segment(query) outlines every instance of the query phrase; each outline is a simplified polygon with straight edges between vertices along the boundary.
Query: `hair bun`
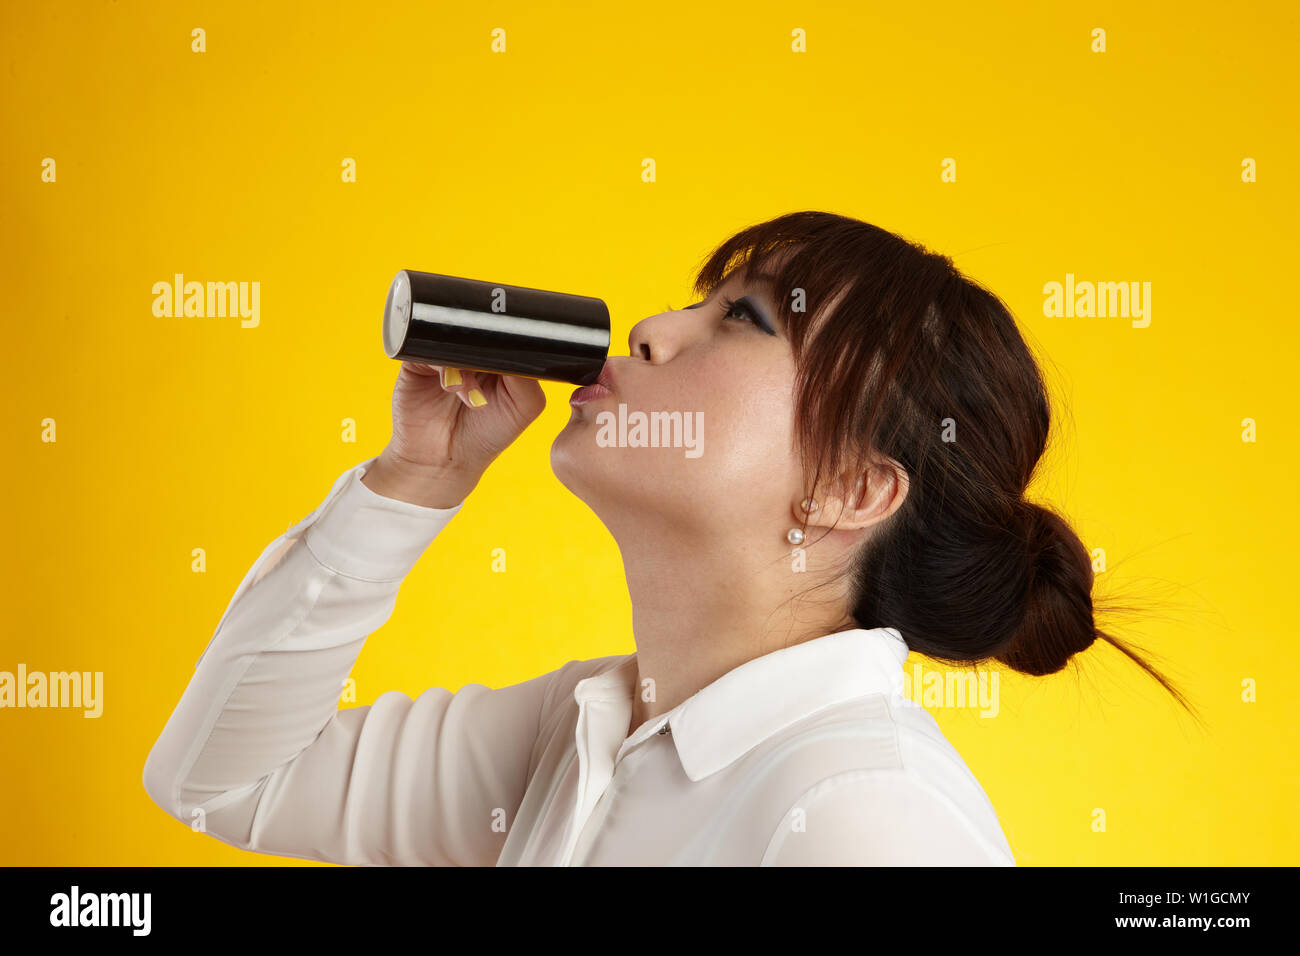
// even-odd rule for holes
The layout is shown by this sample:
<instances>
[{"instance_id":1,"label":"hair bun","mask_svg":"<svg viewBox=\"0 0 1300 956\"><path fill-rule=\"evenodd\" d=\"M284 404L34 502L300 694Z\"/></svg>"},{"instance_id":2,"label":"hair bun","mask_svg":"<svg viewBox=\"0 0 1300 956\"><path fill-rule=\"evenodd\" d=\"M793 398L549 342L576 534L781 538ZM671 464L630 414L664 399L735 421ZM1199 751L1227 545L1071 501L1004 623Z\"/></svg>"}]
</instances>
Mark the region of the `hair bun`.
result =
<instances>
[{"instance_id":1,"label":"hair bun","mask_svg":"<svg viewBox=\"0 0 1300 956\"><path fill-rule=\"evenodd\" d=\"M997 658L1019 671L1037 676L1060 671L1072 656L1090 647L1097 638L1091 594L1094 578L1090 555L1083 543L1059 513L1021 498L1015 506L1028 565L1028 583L1022 620L1008 648Z\"/></svg>"}]
</instances>

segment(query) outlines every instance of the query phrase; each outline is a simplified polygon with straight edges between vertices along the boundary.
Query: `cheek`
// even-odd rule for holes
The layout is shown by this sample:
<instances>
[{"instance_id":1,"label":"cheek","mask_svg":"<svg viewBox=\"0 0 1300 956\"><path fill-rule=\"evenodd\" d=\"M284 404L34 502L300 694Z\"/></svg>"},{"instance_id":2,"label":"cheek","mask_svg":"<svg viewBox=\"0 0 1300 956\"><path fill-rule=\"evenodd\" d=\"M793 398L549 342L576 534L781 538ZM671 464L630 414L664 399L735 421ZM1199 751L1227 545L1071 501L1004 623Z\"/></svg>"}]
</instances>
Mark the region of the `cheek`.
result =
<instances>
[{"instance_id":1,"label":"cheek","mask_svg":"<svg viewBox=\"0 0 1300 956\"><path fill-rule=\"evenodd\" d=\"M716 503L729 498L731 504L743 507L754 505L754 496L786 496L788 481L793 480L792 439L793 397L791 387L793 372L778 365L758 369L718 367L691 396L693 407L703 412L703 454L696 463L706 466L696 474L696 486ZM737 489L746 489L738 496Z\"/></svg>"},{"instance_id":2,"label":"cheek","mask_svg":"<svg viewBox=\"0 0 1300 956\"><path fill-rule=\"evenodd\" d=\"M628 412L652 409L678 413L691 419L694 449L667 446L655 448L597 447L597 412L588 405L588 421L570 426L558 436L552 448L552 467L563 482L590 503L627 502L700 526L729 523L789 509L789 497L800 481L792 457L792 368L712 361L687 370L684 365L671 380L664 379L652 395L642 391L628 404ZM617 415L618 401L602 402L601 409Z\"/></svg>"}]
</instances>

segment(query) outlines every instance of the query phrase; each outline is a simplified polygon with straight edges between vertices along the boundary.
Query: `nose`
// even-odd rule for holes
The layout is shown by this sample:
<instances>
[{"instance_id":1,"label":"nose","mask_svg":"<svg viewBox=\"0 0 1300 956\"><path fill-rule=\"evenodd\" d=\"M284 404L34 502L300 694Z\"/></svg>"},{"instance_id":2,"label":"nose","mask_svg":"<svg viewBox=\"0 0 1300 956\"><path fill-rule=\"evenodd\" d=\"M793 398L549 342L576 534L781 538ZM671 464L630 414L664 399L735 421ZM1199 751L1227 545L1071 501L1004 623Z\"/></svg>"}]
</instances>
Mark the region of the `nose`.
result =
<instances>
[{"instance_id":1,"label":"nose","mask_svg":"<svg viewBox=\"0 0 1300 956\"><path fill-rule=\"evenodd\" d=\"M648 337L644 331L645 319L634 326L629 335L629 354L634 357L639 357L648 362L652 361L652 353Z\"/></svg>"},{"instance_id":2,"label":"nose","mask_svg":"<svg viewBox=\"0 0 1300 956\"><path fill-rule=\"evenodd\" d=\"M668 360L687 343L693 325L686 317L683 310L676 310L648 317L635 324L629 334L629 355L654 364L662 364Z\"/></svg>"}]
</instances>

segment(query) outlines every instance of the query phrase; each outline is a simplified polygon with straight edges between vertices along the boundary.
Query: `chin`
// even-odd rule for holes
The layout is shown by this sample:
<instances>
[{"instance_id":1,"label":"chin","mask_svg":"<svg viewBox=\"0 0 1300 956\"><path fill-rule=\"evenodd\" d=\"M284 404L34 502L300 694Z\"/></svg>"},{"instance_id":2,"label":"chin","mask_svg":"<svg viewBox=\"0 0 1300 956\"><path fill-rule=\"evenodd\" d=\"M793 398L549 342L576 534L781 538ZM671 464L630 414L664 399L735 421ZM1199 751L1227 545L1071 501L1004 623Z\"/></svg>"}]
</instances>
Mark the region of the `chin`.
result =
<instances>
[{"instance_id":1,"label":"chin","mask_svg":"<svg viewBox=\"0 0 1300 956\"><path fill-rule=\"evenodd\" d=\"M552 470L558 480L579 498L587 501L585 491L593 472L596 447L586 424L579 416L575 416L554 439L550 451L550 462Z\"/></svg>"},{"instance_id":2,"label":"chin","mask_svg":"<svg viewBox=\"0 0 1300 956\"><path fill-rule=\"evenodd\" d=\"M550 448L550 465L555 476L568 490L598 513L605 507L627 499L637 482L636 476L628 474L625 470L628 463L621 449L600 447L596 445L594 423L580 414L575 416L555 438Z\"/></svg>"}]
</instances>

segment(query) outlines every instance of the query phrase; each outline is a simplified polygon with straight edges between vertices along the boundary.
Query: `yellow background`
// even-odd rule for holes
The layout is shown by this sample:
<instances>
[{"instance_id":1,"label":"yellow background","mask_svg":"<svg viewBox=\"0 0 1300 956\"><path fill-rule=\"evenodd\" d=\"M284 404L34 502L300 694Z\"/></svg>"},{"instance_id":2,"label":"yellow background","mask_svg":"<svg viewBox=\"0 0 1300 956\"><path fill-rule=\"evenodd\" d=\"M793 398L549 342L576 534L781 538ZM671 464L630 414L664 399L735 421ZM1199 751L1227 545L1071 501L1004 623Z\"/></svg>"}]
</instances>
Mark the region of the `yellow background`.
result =
<instances>
[{"instance_id":1,"label":"yellow background","mask_svg":"<svg viewBox=\"0 0 1300 956\"><path fill-rule=\"evenodd\" d=\"M933 711L990 796L1020 864L1297 864L1294 625L1296 408L1297 125L1296 16L1292 4L838 4L372 3L9 3L0 11L4 342L4 611L0 669L104 671L104 716L89 721L76 710L1 710L0 864L313 864L243 852L191 832L152 803L141 785L143 763L241 578L265 545L319 504L338 474L384 447L396 366L380 348L380 315L391 276L402 267L602 297L611 307L616 355L636 320L686 302L693 265L742 226L796 209L824 209L864 219L944 252L1012 305L1060 400L1054 444L1034 493L1060 505L1090 547L1105 548L1114 583L1155 599L1161 611L1130 631L1205 712L1201 729L1136 667L1100 643L1063 674L1037 680L1001 670L1001 712ZM620 555L601 523L551 475L548 446L568 417L569 386L547 382L548 410L498 462L404 584L393 619L370 639L354 670L361 705L387 690L513 684L576 659L634 651ZM261 325L245 330L236 318L155 318L151 287L179 272L196 281L260 281ZM1044 317L1042 286L1070 272L1080 280L1152 282L1152 321ZM490 573L491 549L506 548L508 573ZM1241 182L1242 158L1258 161L1258 183ZM957 183L939 181L943 158L957 160ZM792 29L807 30L807 53L790 52ZM192 548L207 549L207 573L191 571ZM40 441L43 418L57 420L57 443ZM190 52L193 27L206 29L206 53ZM57 160L57 183L41 182L43 158ZM344 158L356 158L358 182L340 181ZM506 29L506 53L489 50L494 27ZM1258 442L1240 440L1244 418L1258 422ZM342 419L356 419L357 442L340 440ZM657 160L657 182L641 181L644 157ZM1107 30L1107 52L1089 50L1096 27ZM1257 681L1258 703L1241 701L1246 679ZM1093 832L1093 808L1106 810L1106 832Z\"/></svg>"}]
</instances>

